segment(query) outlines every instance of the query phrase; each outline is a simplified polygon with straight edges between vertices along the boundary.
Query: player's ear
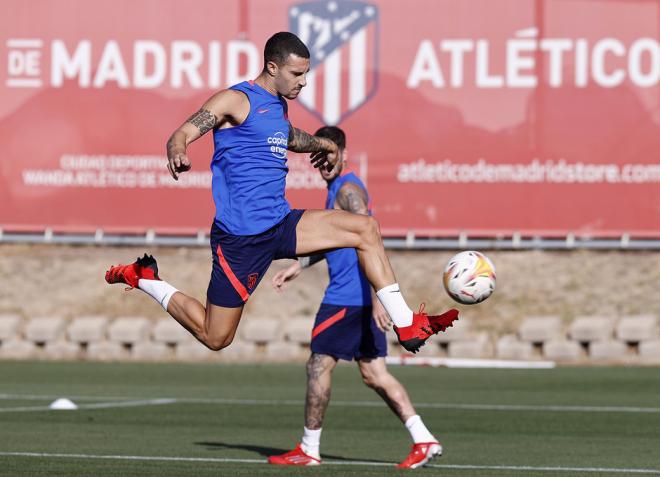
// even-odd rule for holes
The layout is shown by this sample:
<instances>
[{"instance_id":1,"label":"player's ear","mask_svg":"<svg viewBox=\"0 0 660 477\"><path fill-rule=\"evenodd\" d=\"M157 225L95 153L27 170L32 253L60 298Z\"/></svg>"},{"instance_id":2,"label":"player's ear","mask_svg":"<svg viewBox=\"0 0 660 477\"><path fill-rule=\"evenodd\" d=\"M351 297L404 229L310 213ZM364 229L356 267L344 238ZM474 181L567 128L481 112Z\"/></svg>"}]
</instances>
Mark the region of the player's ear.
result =
<instances>
[{"instance_id":1,"label":"player's ear","mask_svg":"<svg viewBox=\"0 0 660 477\"><path fill-rule=\"evenodd\" d=\"M279 69L278 65L273 61L268 61L266 65L266 69L267 71L270 76L274 77L276 76Z\"/></svg>"}]
</instances>

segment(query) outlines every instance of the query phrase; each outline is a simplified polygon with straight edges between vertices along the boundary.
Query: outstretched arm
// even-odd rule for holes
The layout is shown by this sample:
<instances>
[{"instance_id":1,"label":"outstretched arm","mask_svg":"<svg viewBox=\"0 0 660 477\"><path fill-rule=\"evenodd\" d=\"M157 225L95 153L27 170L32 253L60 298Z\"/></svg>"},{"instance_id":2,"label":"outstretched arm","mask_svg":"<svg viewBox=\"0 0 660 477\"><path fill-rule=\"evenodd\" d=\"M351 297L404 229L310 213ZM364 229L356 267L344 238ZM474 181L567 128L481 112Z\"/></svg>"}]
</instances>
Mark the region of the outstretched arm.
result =
<instances>
[{"instance_id":1,"label":"outstretched arm","mask_svg":"<svg viewBox=\"0 0 660 477\"><path fill-rule=\"evenodd\" d=\"M191 115L170 137L166 145L168 161L168 170L176 181L180 172L185 172L191 168L191 163L186 153L187 146L209 131L227 123L235 125L242 123L249 112L249 102L243 93L231 90L223 90L207 100L198 111Z\"/></svg>"},{"instance_id":2,"label":"outstretched arm","mask_svg":"<svg viewBox=\"0 0 660 477\"><path fill-rule=\"evenodd\" d=\"M307 268L312 265L321 261L325 258L324 254L317 254L307 257L300 257L300 259L287 268L277 273L272 280L272 284L276 291L281 292L285 289L287 283L298 277L303 269Z\"/></svg>"},{"instance_id":3,"label":"outstretched arm","mask_svg":"<svg viewBox=\"0 0 660 477\"><path fill-rule=\"evenodd\" d=\"M288 141L288 150L301 153L312 153L310 160L316 169L324 165L331 171L338 159L338 146L330 139L313 136L301 130L290 125Z\"/></svg>"}]
</instances>

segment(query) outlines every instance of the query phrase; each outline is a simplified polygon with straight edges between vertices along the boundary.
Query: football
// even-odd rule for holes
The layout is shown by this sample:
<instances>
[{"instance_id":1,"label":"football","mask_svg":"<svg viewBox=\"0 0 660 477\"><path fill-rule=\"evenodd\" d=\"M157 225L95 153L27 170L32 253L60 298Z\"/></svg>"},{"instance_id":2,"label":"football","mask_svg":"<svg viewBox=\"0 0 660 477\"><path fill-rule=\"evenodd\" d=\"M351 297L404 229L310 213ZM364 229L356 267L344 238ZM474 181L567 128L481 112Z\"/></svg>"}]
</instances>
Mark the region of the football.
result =
<instances>
[{"instance_id":1,"label":"football","mask_svg":"<svg viewBox=\"0 0 660 477\"><path fill-rule=\"evenodd\" d=\"M491 261L482 253L475 251L464 251L456 255L450 259L445 268L443 276L443 280L444 286L448 294L456 301L462 304L474 304L482 302L492 294L495 288L496 282L496 277L495 268Z\"/></svg>"}]
</instances>

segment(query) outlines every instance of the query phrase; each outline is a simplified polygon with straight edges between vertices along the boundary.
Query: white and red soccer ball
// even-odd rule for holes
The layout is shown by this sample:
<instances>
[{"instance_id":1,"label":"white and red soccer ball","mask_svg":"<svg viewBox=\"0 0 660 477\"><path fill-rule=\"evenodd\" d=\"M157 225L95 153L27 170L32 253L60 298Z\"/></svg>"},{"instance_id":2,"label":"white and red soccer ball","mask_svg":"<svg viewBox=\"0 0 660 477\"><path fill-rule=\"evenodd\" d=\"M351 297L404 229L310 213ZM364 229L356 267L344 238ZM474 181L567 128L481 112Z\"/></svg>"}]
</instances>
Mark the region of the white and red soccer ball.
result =
<instances>
[{"instance_id":1,"label":"white and red soccer ball","mask_svg":"<svg viewBox=\"0 0 660 477\"><path fill-rule=\"evenodd\" d=\"M444 270L443 279L444 286L448 294L456 301L462 304L474 304L482 302L492 294L495 288L496 282L495 268L491 261L482 253L475 251L466 251L457 254L449 260Z\"/></svg>"}]
</instances>

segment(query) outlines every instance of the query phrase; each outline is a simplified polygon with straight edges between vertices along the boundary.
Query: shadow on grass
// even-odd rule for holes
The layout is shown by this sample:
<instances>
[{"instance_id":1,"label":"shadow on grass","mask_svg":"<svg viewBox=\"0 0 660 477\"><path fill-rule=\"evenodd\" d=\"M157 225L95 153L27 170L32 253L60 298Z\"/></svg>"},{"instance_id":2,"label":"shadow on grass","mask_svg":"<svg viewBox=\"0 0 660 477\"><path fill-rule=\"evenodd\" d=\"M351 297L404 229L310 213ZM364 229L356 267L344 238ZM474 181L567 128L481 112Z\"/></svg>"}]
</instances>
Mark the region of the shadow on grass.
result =
<instances>
[{"instance_id":1,"label":"shadow on grass","mask_svg":"<svg viewBox=\"0 0 660 477\"><path fill-rule=\"evenodd\" d=\"M265 447L248 444L232 444L228 443L203 441L204 442L195 442L196 445L202 446L206 446L208 451L209 450L234 449L245 450L259 454L262 456L267 457L284 453L289 451L292 449L285 449L269 447ZM378 460L360 458L358 459L326 454L323 453L321 458L342 461L349 461L358 460L366 462L382 462Z\"/></svg>"}]
</instances>

